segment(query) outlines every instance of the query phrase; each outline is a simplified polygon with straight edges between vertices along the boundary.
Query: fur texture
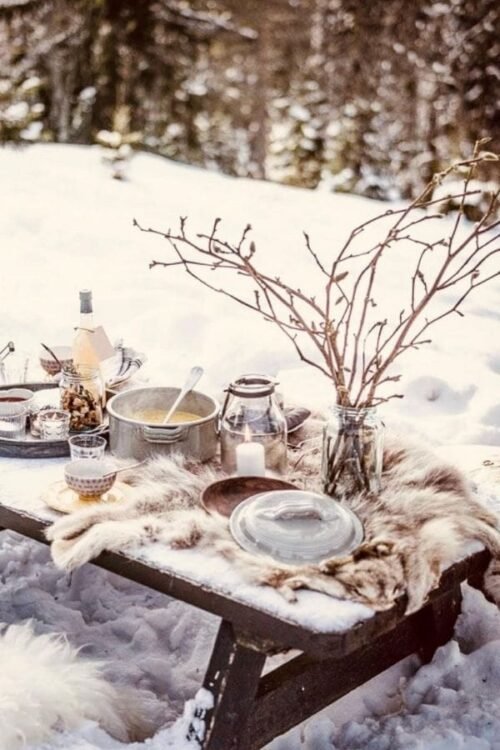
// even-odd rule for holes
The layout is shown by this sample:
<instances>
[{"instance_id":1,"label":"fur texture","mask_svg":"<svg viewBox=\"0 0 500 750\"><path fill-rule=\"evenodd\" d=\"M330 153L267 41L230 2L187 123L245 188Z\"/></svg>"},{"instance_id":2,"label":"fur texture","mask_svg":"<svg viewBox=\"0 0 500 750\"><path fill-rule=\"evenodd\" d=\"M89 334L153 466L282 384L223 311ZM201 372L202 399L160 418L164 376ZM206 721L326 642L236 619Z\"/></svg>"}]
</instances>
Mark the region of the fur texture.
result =
<instances>
[{"instance_id":1,"label":"fur texture","mask_svg":"<svg viewBox=\"0 0 500 750\"><path fill-rule=\"evenodd\" d=\"M26 745L43 741L50 737L55 729L61 730L75 728L86 719L94 720L118 740L125 742L135 739L144 739L153 728L146 724L137 691L114 687L103 678L100 665L96 662L80 659L77 650L71 647L61 635L34 635L30 624L9 626L0 637L0 743L2 750L18 750Z\"/></svg>"},{"instance_id":2,"label":"fur texture","mask_svg":"<svg viewBox=\"0 0 500 750\"><path fill-rule=\"evenodd\" d=\"M105 550L124 550L138 544L158 542L177 547L204 546L231 559L249 581L272 586L290 601L296 599L295 590L302 588L314 589L336 597L355 600L379 610L389 609L403 592L408 594L408 613L419 609L439 581L442 570L458 557L467 541L478 540L500 559L500 536L497 518L474 499L464 477L453 467L445 464L419 445L404 445L400 438L386 440L382 492L377 496L365 493L344 500L361 518L365 531L365 542L351 555L324 560L321 564L296 567L277 563L273 559L247 554L232 540L226 518L208 514L198 505L202 488L220 476L211 468L192 463L187 466L180 457L154 459L130 481L134 492L126 506L90 508L60 519L47 531L55 564L68 571L83 564ZM306 440L309 449L301 453L289 478L298 485L318 490L319 449ZM490 579L490 594L500 602L500 575Z\"/></svg>"}]
</instances>

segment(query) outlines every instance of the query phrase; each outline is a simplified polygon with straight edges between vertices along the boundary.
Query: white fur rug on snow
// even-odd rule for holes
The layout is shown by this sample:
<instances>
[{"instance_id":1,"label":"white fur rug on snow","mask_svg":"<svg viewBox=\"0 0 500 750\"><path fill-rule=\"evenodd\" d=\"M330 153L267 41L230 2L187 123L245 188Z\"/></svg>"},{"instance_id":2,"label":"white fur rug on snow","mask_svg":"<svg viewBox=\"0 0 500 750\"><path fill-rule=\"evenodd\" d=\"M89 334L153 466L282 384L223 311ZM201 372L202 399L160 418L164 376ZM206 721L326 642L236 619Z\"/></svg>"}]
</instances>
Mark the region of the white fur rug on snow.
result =
<instances>
[{"instance_id":1,"label":"white fur rug on snow","mask_svg":"<svg viewBox=\"0 0 500 750\"><path fill-rule=\"evenodd\" d=\"M0 750L17 750L25 746L47 740L55 731L76 728L86 719L94 720L108 733L123 742L144 739L154 728L148 724L138 691L115 687L103 678L101 663L83 659L64 637L52 634L35 635L30 624L8 626L0 637Z\"/></svg>"}]
</instances>

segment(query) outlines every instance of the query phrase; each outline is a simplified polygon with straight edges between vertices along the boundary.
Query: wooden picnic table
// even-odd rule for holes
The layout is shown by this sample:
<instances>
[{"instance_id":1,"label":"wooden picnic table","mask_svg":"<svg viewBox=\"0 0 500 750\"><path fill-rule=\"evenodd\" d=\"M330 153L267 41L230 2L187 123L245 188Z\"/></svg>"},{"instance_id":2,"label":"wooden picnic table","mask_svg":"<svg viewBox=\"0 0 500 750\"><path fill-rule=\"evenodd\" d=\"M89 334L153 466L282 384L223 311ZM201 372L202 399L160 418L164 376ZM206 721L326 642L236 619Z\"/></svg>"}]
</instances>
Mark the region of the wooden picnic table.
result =
<instances>
[{"instance_id":1,"label":"wooden picnic table","mask_svg":"<svg viewBox=\"0 0 500 750\"><path fill-rule=\"evenodd\" d=\"M482 549L455 563L444 572L439 587L432 592L426 605L418 612L405 617L406 598L402 596L391 610L378 613L341 632L321 632L255 605L246 603L209 585L197 583L184 575L124 553L102 553L92 564L219 616L221 623L204 680L204 687L213 693L214 707L204 714L205 733L199 744L205 750L256 750L408 655L416 652L425 660L430 659L436 648L450 640L461 605L461 581L468 580L473 584L479 584L490 559L489 553ZM26 510L4 500L0 505L0 528L8 529L45 544L44 530L50 523L45 514ZM290 649L299 650L301 654L263 675L266 657Z\"/></svg>"}]
</instances>

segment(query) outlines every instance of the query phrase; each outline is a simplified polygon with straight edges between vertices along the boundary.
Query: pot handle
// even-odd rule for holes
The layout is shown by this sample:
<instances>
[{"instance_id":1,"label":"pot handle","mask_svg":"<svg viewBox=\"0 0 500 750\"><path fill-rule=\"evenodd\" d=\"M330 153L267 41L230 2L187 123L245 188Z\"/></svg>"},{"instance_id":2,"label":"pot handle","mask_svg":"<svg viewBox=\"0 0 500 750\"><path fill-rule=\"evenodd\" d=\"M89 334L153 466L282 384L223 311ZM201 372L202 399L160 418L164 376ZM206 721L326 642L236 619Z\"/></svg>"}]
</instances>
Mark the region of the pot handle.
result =
<instances>
[{"instance_id":1,"label":"pot handle","mask_svg":"<svg viewBox=\"0 0 500 750\"><path fill-rule=\"evenodd\" d=\"M149 443L168 444L173 444L185 441L188 434L189 428L183 427L167 427L163 426L159 427L154 427L144 426L142 430L144 440Z\"/></svg>"}]
</instances>

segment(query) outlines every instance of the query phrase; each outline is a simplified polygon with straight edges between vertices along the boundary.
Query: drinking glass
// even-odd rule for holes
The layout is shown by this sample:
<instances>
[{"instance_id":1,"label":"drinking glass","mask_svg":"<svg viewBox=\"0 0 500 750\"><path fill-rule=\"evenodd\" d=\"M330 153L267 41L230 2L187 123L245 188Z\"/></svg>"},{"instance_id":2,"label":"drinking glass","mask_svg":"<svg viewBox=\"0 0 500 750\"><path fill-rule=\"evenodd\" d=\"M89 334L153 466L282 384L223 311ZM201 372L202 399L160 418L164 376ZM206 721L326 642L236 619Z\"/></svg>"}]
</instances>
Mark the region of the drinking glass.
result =
<instances>
[{"instance_id":1,"label":"drinking glass","mask_svg":"<svg viewBox=\"0 0 500 750\"><path fill-rule=\"evenodd\" d=\"M21 409L16 409L14 413L0 415L0 437L15 440L19 440L23 438L25 434L28 411L25 407Z\"/></svg>"},{"instance_id":2,"label":"drinking glass","mask_svg":"<svg viewBox=\"0 0 500 750\"><path fill-rule=\"evenodd\" d=\"M71 460L88 459L101 459L104 454L106 446L106 440L104 437L96 435L76 435L69 438Z\"/></svg>"}]
</instances>

